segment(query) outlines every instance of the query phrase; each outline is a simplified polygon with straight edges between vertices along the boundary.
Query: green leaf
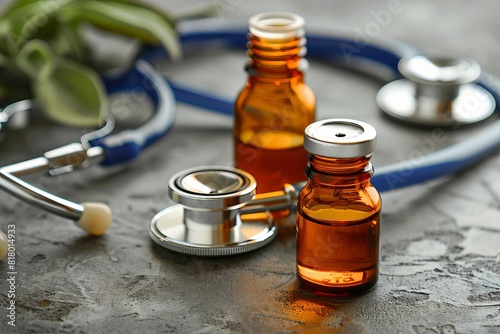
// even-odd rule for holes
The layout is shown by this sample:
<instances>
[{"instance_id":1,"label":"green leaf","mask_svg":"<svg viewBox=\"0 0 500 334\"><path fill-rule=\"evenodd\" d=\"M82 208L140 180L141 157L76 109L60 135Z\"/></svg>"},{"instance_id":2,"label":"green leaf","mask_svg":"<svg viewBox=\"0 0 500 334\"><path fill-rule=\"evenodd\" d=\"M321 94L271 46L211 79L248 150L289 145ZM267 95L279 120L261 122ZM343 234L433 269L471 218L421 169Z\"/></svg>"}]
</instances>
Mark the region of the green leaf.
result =
<instances>
[{"instance_id":1,"label":"green leaf","mask_svg":"<svg viewBox=\"0 0 500 334\"><path fill-rule=\"evenodd\" d=\"M54 38L50 40L50 44L56 54L62 56L69 56L83 63L86 59L86 47L82 37L78 29L77 30L77 25L69 23L67 24L61 23L57 34Z\"/></svg>"},{"instance_id":2,"label":"green leaf","mask_svg":"<svg viewBox=\"0 0 500 334\"><path fill-rule=\"evenodd\" d=\"M50 65L54 57L54 55L52 51L47 43L41 40L31 40L22 48L16 58L16 62L19 67L29 76L36 81L38 79L43 69Z\"/></svg>"},{"instance_id":3,"label":"green leaf","mask_svg":"<svg viewBox=\"0 0 500 334\"><path fill-rule=\"evenodd\" d=\"M153 5L153 4L146 1L138 0L101 0L101 2L125 4L142 8L147 9L154 12L158 14L168 23L172 26L175 26L175 19L169 14L161 8L158 7Z\"/></svg>"},{"instance_id":4,"label":"green leaf","mask_svg":"<svg viewBox=\"0 0 500 334\"><path fill-rule=\"evenodd\" d=\"M63 7L59 13L59 17L62 22L87 22L101 29L113 32L137 39L147 43L156 43L161 42L168 52L172 59L179 59L181 55L181 49L177 34L173 25L165 20L163 16L152 10L134 5L116 1L95 1L90 0L86 1L73 2Z\"/></svg>"},{"instance_id":5,"label":"green leaf","mask_svg":"<svg viewBox=\"0 0 500 334\"><path fill-rule=\"evenodd\" d=\"M36 97L49 117L64 124L75 126L96 126L101 122L107 111L107 99L101 79L95 72L73 61L61 58L54 54L47 43L41 40L30 40L23 48L16 59L18 66L26 72L32 79L32 88Z\"/></svg>"},{"instance_id":6,"label":"green leaf","mask_svg":"<svg viewBox=\"0 0 500 334\"><path fill-rule=\"evenodd\" d=\"M74 62L60 59L54 61L40 73L39 79L34 84L33 89L36 97L42 104L47 115L53 119L62 123L73 126L96 126L100 124L106 115L108 108L107 98L105 92L101 79L95 72Z\"/></svg>"},{"instance_id":7,"label":"green leaf","mask_svg":"<svg viewBox=\"0 0 500 334\"><path fill-rule=\"evenodd\" d=\"M6 20L0 20L0 53L4 55L9 56L15 53L14 49L15 51L14 45L18 44L17 39L13 39L12 29L12 25L10 21Z\"/></svg>"}]
</instances>

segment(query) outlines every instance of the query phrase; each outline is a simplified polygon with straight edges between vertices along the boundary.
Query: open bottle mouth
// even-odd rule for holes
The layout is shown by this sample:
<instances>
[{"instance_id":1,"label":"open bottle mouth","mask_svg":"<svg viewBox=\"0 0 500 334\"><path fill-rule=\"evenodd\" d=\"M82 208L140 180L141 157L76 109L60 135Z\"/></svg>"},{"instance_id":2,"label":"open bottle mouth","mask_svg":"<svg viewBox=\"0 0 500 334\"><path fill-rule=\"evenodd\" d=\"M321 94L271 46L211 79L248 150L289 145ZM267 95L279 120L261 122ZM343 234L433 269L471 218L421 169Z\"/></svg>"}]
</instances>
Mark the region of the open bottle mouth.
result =
<instances>
[{"instance_id":1,"label":"open bottle mouth","mask_svg":"<svg viewBox=\"0 0 500 334\"><path fill-rule=\"evenodd\" d=\"M295 14L283 12L270 12L268 13L264 13L253 16L249 19L249 27L250 33L261 38L274 40L273 39L279 40L299 38L305 35L304 26L305 22L303 18Z\"/></svg>"},{"instance_id":2,"label":"open bottle mouth","mask_svg":"<svg viewBox=\"0 0 500 334\"><path fill-rule=\"evenodd\" d=\"M269 73L260 72L261 76L267 76L271 75L271 79L283 78L283 70L290 74L297 71L302 72L307 71L308 65L307 60L303 59L307 52L304 26L305 22L302 17L292 13L282 12L269 12L252 16L249 20L249 33L247 37L249 41L247 45L248 49L247 55L252 59L250 66L246 68L247 72L251 75L257 70L265 68ZM274 73L277 71L281 73Z\"/></svg>"}]
</instances>

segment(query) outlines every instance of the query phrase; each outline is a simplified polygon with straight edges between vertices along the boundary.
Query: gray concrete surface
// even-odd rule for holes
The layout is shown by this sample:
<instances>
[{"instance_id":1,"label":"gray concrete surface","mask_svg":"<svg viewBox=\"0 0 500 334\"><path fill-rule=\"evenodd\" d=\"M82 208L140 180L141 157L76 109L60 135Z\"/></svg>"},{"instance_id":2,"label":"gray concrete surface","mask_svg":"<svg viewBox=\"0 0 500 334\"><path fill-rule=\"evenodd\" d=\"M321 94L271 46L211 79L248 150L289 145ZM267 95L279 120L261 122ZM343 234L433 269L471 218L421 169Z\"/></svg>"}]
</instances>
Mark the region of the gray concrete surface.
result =
<instances>
[{"instance_id":1,"label":"gray concrete surface","mask_svg":"<svg viewBox=\"0 0 500 334\"><path fill-rule=\"evenodd\" d=\"M0 263L0 333L366 333L500 333L500 155L496 154L468 171L443 180L383 195L381 274L378 286L366 295L348 300L335 300L315 297L300 290L295 279L295 233L293 219L282 221L277 239L266 247L250 254L226 258L207 259L176 254L156 246L148 236L148 224L154 214L168 204L166 182L177 171L197 165L226 164L231 162L231 120L182 105L175 129L131 166L112 171L93 168L57 178L29 177L29 181L75 201L104 201L114 210L114 223L104 238L89 237L66 221L28 206L0 193L0 227L5 231L8 224L15 224L17 238L16 327L9 326L5 311L8 304L7 263ZM498 13L500 6L496 0L464 1L401 1L402 11L380 30L380 34L409 42L421 47L461 53L476 58L486 70L500 76L497 58L500 53ZM380 141L374 160L375 167L409 158L429 136L431 130L413 129L387 121L376 109L374 98L379 82L312 61L307 80L318 97L318 118L347 116L368 121L378 129ZM363 30L374 18L373 13L388 8L390 1L311 1L217 0L223 18L245 21L253 13L278 10L291 11L305 16L308 30L330 32ZM162 71L179 80L232 98L244 82L244 53L211 50L196 54L187 54L184 62L175 66L161 65ZM11 131L0 145L0 166L31 156L80 136L80 130L59 128L52 132L53 124L44 124L32 127L31 133ZM435 146L445 146L478 131L480 126L449 133L446 142ZM172 11L199 1L158 1Z\"/></svg>"}]
</instances>

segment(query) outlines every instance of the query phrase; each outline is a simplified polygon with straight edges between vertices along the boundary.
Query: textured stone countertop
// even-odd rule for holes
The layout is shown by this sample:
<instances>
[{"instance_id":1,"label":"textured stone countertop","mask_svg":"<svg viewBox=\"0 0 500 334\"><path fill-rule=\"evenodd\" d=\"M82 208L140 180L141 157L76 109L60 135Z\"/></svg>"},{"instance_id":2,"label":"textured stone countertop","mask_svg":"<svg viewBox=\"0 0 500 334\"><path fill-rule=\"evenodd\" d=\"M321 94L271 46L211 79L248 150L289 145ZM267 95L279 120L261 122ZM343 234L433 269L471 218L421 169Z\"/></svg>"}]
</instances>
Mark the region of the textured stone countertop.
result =
<instances>
[{"instance_id":1,"label":"textured stone countertop","mask_svg":"<svg viewBox=\"0 0 500 334\"><path fill-rule=\"evenodd\" d=\"M312 296L299 289L295 276L295 232L293 219L280 221L278 236L270 245L251 253L227 258L204 258L181 255L156 246L148 236L148 224L155 213L171 203L167 196L167 180L177 171L198 165L229 164L232 158L231 119L179 104L179 115L173 131L131 165L121 169L105 170L95 167L55 178L35 176L26 179L43 188L74 201L102 201L108 203L114 213L113 225L104 237L89 237L66 221L20 202L0 192L0 228L5 231L10 223L16 225L17 261L16 292L16 328L7 325L6 308L8 304L7 263L0 263L0 333L279 333L413 333L417 334L500 333L500 154L495 154L469 170L439 181L383 194L380 280L376 288L363 296L347 300L334 300ZM267 11L289 11L305 16L307 31L334 33L342 32L362 33L371 28L379 35L399 39L423 48L460 53L477 59L485 70L499 76L500 35L499 4L496 0L462 1L400 1L396 0L316 1L213 0L220 8L221 19L236 19L244 26L249 15ZM318 118L337 117L357 118L373 124L379 132L379 145L373 160L376 168L392 162L407 160L429 140L433 129L411 128L386 120L377 109L374 99L381 82L312 60L306 79L318 98ZM178 81L233 98L245 81L243 66L246 60L244 52L214 49L187 53L184 62L175 65L161 64L160 70ZM0 145L0 166L27 158L79 137L80 130L47 131L54 125L32 125L31 132L9 130ZM436 150L482 130L480 125L446 133L446 141L430 145ZM195 4L199 1L155 1L172 10ZM395 5L401 8L376 28L378 13Z\"/></svg>"}]
</instances>

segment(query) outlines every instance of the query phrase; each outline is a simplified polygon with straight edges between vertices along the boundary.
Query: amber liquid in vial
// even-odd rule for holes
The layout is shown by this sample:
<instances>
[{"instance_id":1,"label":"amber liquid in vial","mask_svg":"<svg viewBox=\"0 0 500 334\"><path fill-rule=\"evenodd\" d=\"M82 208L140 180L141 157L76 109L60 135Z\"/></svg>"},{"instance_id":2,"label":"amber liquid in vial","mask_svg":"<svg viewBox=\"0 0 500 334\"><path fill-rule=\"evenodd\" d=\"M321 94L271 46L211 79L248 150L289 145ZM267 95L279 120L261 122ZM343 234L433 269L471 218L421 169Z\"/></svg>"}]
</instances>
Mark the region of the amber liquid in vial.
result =
<instances>
[{"instance_id":1,"label":"amber liquid in vial","mask_svg":"<svg viewBox=\"0 0 500 334\"><path fill-rule=\"evenodd\" d=\"M303 181L305 177L304 171L306 167L307 153L302 145L294 148L282 149L269 149L258 147L235 140L235 156L237 163L236 167L247 171L251 171L252 175L258 180L257 193L265 193L275 191L282 188L285 183L291 183ZM287 171L286 175L281 171Z\"/></svg>"},{"instance_id":2,"label":"amber liquid in vial","mask_svg":"<svg viewBox=\"0 0 500 334\"><path fill-rule=\"evenodd\" d=\"M365 291L374 286L378 279L379 235L379 213L361 220L334 222L324 222L308 217L303 213L298 213L297 228L301 230L301 236L298 240L297 268L301 284L312 289L316 294L331 296L346 296Z\"/></svg>"},{"instance_id":3,"label":"amber liquid in vial","mask_svg":"<svg viewBox=\"0 0 500 334\"><path fill-rule=\"evenodd\" d=\"M297 275L301 286L318 295L343 297L359 294L372 288L378 280L380 226L380 196L369 180L373 171L368 156L352 159L334 159L310 155L307 170L309 182L300 193L297 210Z\"/></svg>"}]
</instances>

